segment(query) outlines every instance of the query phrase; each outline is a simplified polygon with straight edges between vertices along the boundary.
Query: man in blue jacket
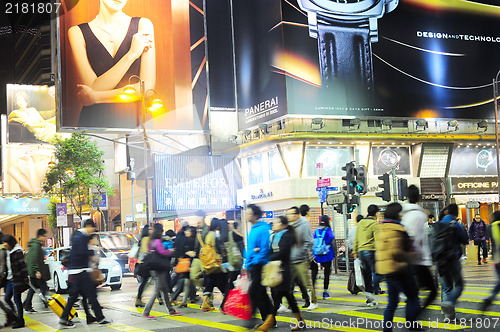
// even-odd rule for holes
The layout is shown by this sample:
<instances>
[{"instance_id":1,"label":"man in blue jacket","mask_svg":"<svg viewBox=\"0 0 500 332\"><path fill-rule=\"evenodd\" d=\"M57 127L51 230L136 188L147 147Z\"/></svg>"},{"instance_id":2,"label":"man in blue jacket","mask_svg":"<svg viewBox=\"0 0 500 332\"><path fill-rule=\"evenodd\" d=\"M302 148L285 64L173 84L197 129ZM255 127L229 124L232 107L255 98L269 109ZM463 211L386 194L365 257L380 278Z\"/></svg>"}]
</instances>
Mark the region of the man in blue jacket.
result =
<instances>
[{"instance_id":1,"label":"man in blue jacket","mask_svg":"<svg viewBox=\"0 0 500 332\"><path fill-rule=\"evenodd\" d=\"M102 312L102 309L97 299L97 295L96 288L90 276L89 259L95 252L88 247L91 235L95 232L95 223L90 219L86 219L83 224L83 228L73 234L71 250L69 254L67 266L68 270L69 292L69 296L68 301L59 320L60 328L75 328L74 323L68 319L70 311L80 295L87 298L92 307L99 325L106 325L112 322L106 319Z\"/></svg>"},{"instance_id":2,"label":"man in blue jacket","mask_svg":"<svg viewBox=\"0 0 500 332\"><path fill-rule=\"evenodd\" d=\"M269 262L270 258L270 247L269 243L271 226L268 223L260 219L262 214L262 209L251 203L248 207L249 214L248 218L252 226L247 239L247 246L245 267L249 272L251 279L251 285L249 291L250 300L253 308L258 308L264 323L255 330L260 331L266 331L275 324L273 313L273 305L266 291L266 287L262 286L261 281L262 270L263 266Z\"/></svg>"}]
</instances>

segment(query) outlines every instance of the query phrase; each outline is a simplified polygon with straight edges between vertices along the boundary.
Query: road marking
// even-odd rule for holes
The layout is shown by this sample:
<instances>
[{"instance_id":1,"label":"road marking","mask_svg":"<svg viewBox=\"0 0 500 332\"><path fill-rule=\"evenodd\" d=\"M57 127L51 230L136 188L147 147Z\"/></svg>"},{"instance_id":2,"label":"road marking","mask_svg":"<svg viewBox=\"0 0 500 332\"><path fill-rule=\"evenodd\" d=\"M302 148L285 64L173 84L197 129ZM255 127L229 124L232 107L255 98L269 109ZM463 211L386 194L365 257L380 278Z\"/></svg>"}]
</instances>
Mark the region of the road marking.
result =
<instances>
[{"instance_id":1,"label":"road marking","mask_svg":"<svg viewBox=\"0 0 500 332\"><path fill-rule=\"evenodd\" d=\"M214 322L207 320L200 319L183 316L166 316L161 318L176 321L200 326L207 326L207 323L209 323L208 327L217 329L222 330L238 332L245 332L249 330L247 328L229 324L224 323Z\"/></svg>"},{"instance_id":2,"label":"road marking","mask_svg":"<svg viewBox=\"0 0 500 332\"><path fill-rule=\"evenodd\" d=\"M33 319L25 315L24 318L26 327L38 332L55 332L59 330L51 327Z\"/></svg>"},{"instance_id":3,"label":"road marking","mask_svg":"<svg viewBox=\"0 0 500 332\"><path fill-rule=\"evenodd\" d=\"M335 331L352 332L374 332L378 330L376 330L357 328L347 326L343 326L335 327L333 320L329 322L317 321L305 320L306 325L306 329L309 328L317 328ZM296 318L288 317L277 316L275 320L282 322L286 322L294 325L297 324Z\"/></svg>"},{"instance_id":4,"label":"road marking","mask_svg":"<svg viewBox=\"0 0 500 332\"><path fill-rule=\"evenodd\" d=\"M108 325L105 325L110 328L112 328L119 331L128 332L155 332L152 330L148 330L139 328L134 326L130 326L118 323L112 323Z\"/></svg>"}]
</instances>

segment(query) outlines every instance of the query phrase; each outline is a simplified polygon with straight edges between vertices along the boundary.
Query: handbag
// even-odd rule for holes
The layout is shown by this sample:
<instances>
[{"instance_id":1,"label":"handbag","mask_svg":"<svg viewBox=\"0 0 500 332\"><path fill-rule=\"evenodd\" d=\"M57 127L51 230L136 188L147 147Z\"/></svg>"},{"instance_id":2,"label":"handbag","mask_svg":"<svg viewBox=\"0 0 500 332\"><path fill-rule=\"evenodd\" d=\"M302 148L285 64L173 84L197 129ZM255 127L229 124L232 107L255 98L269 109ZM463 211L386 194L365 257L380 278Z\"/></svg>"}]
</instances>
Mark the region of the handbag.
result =
<instances>
[{"instance_id":1,"label":"handbag","mask_svg":"<svg viewBox=\"0 0 500 332\"><path fill-rule=\"evenodd\" d=\"M347 287L350 293L355 295L362 291L361 290L356 284L356 278L354 269L352 269L349 274L348 282Z\"/></svg>"},{"instance_id":2,"label":"handbag","mask_svg":"<svg viewBox=\"0 0 500 332\"><path fill-rule=\"evenodd\" d=\"M354 267L356 283L357 287L363 291L365 290L365 282L364 278L361 264L361 260L358 258L357 257L354 261Z\"/></svg>"},{"instance_id":3,"label":"handbag","mask_svg":"<svg viewBox=\"0 0 500 332\"><path fill-rule=\"evenodd\" d=\"M236 242L234 240L233 233L231 230L229 233L229 241L224 243L224 244L226 251L228 262L234 269L238 270L242 267L243 257L238 247Z\"/></svg>"},{"instance_id":4,"label":"handbag","mask_svg":"<svg viewBox=\"0 0 500 332\"><path fill-rule=\"evenodd\" d=\"M175 274L184 273L190 272L191 259L189 258L179 258L177 264L175 268Z\"/></svg>"},{"instance_id":5,"label":"handbag","mask_svg":"<svg viewBox=\"0 0 500 332\"><path fill-rule=\"evenodd\" d=\"M170 268L170 257L164 256L160 254L155 250L151 250L145 257L143 261L143 267L144 267L150 270L157 271L168 271Z\"/></svg>"},{"instance_id":6,"label":"handbag","mask_svg":"<svg viewBox=\"0 0 500 332\"><path fill-rule=\"evenodd\" d=\"M102 284L105 280L105 276L104 275L101 271L100 269L92 269L91 273L90 271L90 276L94 283L98 285Z\"/></svg>"},{"instance_id":7,"label":"handbag","mask_svg":"<svg viewBox=\"0 0 500 332\"><path fill-rule=\"evenodd\" d=\"M262 270L262 276L261 285L268 287L275 287L279 285L283 282L283 276L281 266L281 261L277 260L276 261L272 261L265 265Z\"/></svg>"}]
</instances>

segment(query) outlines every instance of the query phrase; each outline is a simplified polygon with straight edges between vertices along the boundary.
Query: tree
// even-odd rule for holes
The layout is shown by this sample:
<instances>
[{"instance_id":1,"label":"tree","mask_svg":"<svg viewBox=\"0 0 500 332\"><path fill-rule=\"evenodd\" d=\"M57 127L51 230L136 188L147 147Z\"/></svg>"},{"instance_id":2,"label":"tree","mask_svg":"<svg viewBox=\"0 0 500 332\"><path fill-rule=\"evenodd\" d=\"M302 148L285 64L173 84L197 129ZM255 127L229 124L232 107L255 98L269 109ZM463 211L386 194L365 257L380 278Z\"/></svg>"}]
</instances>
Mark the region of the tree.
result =
<instances>
[{"instance_id":1,"label":"tree","mask_svg":"<svg viewBox=\"0 0 500 332\"><path fill-rule=\"evenodd\" d=\"M109 184L107 177L103 176L104 165L102 157L105 153L99 149L96 143L92 142L88 136L81 134L73 134L71 138L60 140L55 144L55 157L57 161L54 166L49 169L45 176L43 186L43 190L48 193L54 195L58 195L62 201L64 199L73 209L81 219L84 205L91 205L92 201L101 195L101 193L106 193L112 197L114 194L113 189Z\"/></svg>"}]
</instances>

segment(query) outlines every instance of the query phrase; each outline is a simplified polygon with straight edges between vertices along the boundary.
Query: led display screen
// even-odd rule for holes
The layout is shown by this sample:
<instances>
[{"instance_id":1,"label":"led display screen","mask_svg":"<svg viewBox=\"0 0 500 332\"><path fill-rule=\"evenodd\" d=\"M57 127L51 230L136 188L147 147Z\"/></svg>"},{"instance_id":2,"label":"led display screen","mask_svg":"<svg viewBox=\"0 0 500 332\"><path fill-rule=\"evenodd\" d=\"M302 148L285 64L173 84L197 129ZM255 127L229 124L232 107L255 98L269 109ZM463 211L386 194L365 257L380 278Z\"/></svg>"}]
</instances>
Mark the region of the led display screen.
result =
<instances>
[{"instance_id":1,"label":"led display screen","mask_svg":"<svg viewBox=\"0 0 500 332\"><path fill-rule=\"evenodd\" d=\"M449 173L450 176L478 176L493 175L497 176L496 151L495 147L486 146L484 147L459 147L455 148L452 155Z\"/></svg>"},{"instance_id":2,"label":"led display screen","mask_svg":"<svg viewBox=\"0 0 500 332\"><path fill-rule=\"evenodd\" d=\"M388 172L392 171L392 168L395 168L396 174L401 175L411 175L410 160L410 155L408 147L372 147L373 164L373 171L374 175L381 175Z\"/></svg>"}]
</instances>

